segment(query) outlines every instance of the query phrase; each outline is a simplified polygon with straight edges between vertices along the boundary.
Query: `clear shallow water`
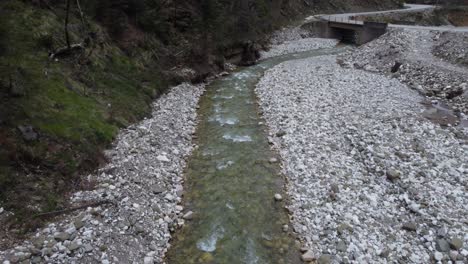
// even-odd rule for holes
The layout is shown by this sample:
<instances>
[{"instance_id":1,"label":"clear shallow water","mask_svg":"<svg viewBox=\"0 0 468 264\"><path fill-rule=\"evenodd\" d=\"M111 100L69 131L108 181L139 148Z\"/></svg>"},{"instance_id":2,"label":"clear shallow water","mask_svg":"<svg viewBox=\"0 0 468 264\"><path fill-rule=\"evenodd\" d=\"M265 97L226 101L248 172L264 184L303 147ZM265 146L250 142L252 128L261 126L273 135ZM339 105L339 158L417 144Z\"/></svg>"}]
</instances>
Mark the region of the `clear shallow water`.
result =
<instances>
[{"instance_id":1,"label":"clear shallow water","mask_svg":"<svg viewBox=\"0 0 468 264\"><path fill-rule=\"evenodd\" d=\"M300 263L299 252L292 234L283 232L282 227L290 222L283 202L276 202L273 197L277 193L283 193L284 179L281 175L279 165L269 163L270 159L277 156L270 148L266 134L266 127L259 124L262 120L258 114L254 87L266 70L284 61L341 52L343 48L334 48L281 56L263 61L257 65L241 69L226 77L217 80L207 87L207 91L201 100L199 113L200 121L197 132L199 149L195 150L189 162L186 175L185 209L194 211L194 218L176 233L167 257L167 263L245 263L249 264L280 263Z\"/></svg>"}]
</instances>

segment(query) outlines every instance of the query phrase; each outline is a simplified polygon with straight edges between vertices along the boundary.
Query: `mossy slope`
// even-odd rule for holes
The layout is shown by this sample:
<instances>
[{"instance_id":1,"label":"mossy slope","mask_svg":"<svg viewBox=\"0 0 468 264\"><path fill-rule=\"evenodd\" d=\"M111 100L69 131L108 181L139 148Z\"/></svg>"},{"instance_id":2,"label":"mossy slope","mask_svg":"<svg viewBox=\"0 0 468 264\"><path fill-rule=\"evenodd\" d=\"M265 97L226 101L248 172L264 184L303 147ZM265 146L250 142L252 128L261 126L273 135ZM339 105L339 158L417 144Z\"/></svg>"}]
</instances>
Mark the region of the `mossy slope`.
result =
<instances>
[{"instance_id":1,"label":"mossy slope","mask_svg":"<svg viewBox=\"0 0 468 264\"><path fill-rule=\"evenodd\" d=\"M140 57L130 57L110 41L102 29L96 24L89 25L91 31L95 34L92 45L88 45L84 51L54 60L49 60L49 52L65 46L65 42L63 21L65 16L64 11L39 8L16 0L7 0L0 3L0 162L0 205L13 210L18 217L28 216L32 213L52 210L62 204L63 193L88 185L79 178L78 173L93 169L102 159L101 150L109 145L120 128L138 120L149 114L151 101L163 91L165 86L158 76L158 69ZM70 23L71 37L74 42L83 42L83 27L74 13ZM19 127L31 127L38 137L29 138L20 131Z\"/></svg>"}]
</instances>

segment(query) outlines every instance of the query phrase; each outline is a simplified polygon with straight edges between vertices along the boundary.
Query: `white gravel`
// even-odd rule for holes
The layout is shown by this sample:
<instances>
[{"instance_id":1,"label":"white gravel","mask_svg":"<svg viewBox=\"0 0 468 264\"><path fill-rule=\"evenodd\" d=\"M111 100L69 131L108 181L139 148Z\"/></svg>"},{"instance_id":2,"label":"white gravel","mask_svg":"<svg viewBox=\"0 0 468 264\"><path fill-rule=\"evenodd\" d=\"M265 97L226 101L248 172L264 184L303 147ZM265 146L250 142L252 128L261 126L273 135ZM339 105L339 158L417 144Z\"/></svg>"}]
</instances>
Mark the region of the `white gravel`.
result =
<instances>
[{"instance_id":1,"label":"white gravel","mask_svg":"<svg viewBox=\"0 0 468 264\"><path fill-rule=\"evenodd\" d=\"M294 229L307 251L303 258L321 258L318 263L325 263L330 254L332 263L429 263L439 260L468 263L468 159L467 132L457 128L443 129L421 117L423 107L419 104L420 96L397 80L360 70L341 68L333 55L283 63L267 72L258 85L256 90L264 116L270 128L270 140L280 152L283 162L283 171L289 180L287 187L290 198L289 208ZM447 249L447 242L457 238L464 242L462 248L456 249L455 244Z\"/></svg>"},{"instance_id":2,"label":"white gravel","mask_svg":"<svg viewBox=\"0 0 468 264\"><path fill-rule=\"evenodd\" d=\"M456 63L451 59L454 55L462 59L467 49L460 43L468 34L461 32L448 34L434 31L411 29L393 29L380 38L360 47L356 50L340 57L344 64L351 65L358 69L364 69L368 71L389 74L417 90L422 94L447 103L456 111L468 114L468 100L460 95L468 93L468 68ZM403 65L392 75L391 70L397 61ZM449 51L452 55L440 54L440 42L444 43L444 51ZM447 57L448 59L440 59Z\"/></svg>"},{"instance_id":3,"label":"white gravel","mask_svg":"<svg viewBox=\"0 0 468 264\"><path fill-rule=\"evenodd\" d=\"M332 39L310 38L305 38L301 39L298 39L285 41L278 45L274 45L269 51L261 51L261 59L265 59L290 53L302 52L316 49L325 48L330 48L335 46L339 41Z\"/></svg>"},{"instance_id":4,"label":"white gravel","mask_svg":"<svg viewBox=\"0 0 468 264\"><path fill-rule=\"evenodd\" d=\"M197 86L182 84L174 88L155 102L152 117L121 131L114 148L107 153L111 162L96 175L89 175L90 179L97 182L95 190L75 193L71 199L74 206L86 201L108 200L113 203L83 210L71 215L60 221L51 224L37 233L34 238L13 249L0 252L0 263L15 263L22 261L37 263L162 263L171 235L170 231L183 225L184 221L182 217L186 212L179 204L181 200L185 159L193 151L192 138L196 125L196 110L199 98L205 89L202 85Z\"/></svg>"}]
</instances>

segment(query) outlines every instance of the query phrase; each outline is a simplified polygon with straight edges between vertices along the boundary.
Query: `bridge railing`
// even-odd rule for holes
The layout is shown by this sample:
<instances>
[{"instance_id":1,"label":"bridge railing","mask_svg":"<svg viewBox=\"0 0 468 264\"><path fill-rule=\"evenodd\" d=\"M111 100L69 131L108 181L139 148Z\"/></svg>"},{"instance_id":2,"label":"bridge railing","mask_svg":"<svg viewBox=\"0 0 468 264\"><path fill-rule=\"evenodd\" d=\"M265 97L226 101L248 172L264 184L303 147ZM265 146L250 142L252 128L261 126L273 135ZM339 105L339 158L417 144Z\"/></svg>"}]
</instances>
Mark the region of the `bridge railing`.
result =
<instances>
[{"instance_id":1,"label":"bridge railing","mask_svg":"<svg viewBox=\"0 0 468 264\"><path fill-rule=\"evenodd\" d=\"M362 24L363 22L364 21L359 21L355 19L350 19L346 17L338 17L330 15L329 15L327 20L330 22L342 23L351 24Z\"/></svg>"}]
</instances>

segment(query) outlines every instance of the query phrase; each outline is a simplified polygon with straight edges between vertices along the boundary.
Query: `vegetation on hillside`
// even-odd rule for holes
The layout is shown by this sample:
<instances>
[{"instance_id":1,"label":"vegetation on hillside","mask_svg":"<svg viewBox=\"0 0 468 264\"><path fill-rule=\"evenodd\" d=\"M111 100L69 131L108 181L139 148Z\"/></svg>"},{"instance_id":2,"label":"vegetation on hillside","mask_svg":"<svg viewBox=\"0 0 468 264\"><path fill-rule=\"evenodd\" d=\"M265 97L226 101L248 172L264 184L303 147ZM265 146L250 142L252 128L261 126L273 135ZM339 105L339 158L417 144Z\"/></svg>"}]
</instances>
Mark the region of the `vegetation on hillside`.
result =
<instances>
[{"instance_id":1,"label":"vegetation on hillside","mask_svg":"<svg viewBox=\"0 0 468 264\"><path fill-rule=\"evenodd\" d=\"M395 7L399 0L376 1L310 0L242 0L236 1L218 0L29 0L1 0L0 8L0 206L15 213L12 223L32 223L31 216L66 206L66 194L78 189L93 187L83 176L105 161L101 151L110 145L119 129L137 121L150 113L151 102L166 90L169 85L185 80L176 71L188 66L198 72L189 79L199 81L210 72L223 69L226 58L239 53L251 52L252 43L262 41L270 32L306 11L338 10ZM70 4L69 21L65 28L67 4ZM65 37L68 30L71 50Z\"/></svg>"}]
</instances>

